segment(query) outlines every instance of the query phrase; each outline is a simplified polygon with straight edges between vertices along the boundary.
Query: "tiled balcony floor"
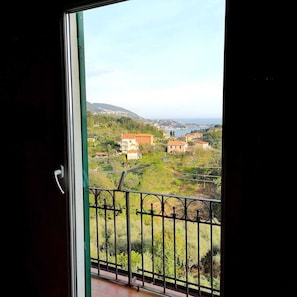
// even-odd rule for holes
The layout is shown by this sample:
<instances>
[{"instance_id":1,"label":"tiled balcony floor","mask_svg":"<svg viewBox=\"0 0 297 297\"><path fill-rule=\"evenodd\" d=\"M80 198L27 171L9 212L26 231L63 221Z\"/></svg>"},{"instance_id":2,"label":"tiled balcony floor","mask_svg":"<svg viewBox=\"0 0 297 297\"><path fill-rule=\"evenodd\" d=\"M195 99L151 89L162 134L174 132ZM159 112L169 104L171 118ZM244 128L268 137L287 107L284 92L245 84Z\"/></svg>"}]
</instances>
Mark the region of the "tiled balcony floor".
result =
<instances>
[{"instance_id":1,"label":"tiled balcony floor","mask_svg":"<svg viewBox=\"0 0 297 297\"><path fill-rule=\"evenodd\" d=\"M158 294L147 291L140 288L138 291L136 287L129 287L128 285L119 283L115 283L115 282L103 279L102 278L92 277L91 281L92 291L92 297L153 297L164 296L159 294Z\"/></svg>"}]
</instances>

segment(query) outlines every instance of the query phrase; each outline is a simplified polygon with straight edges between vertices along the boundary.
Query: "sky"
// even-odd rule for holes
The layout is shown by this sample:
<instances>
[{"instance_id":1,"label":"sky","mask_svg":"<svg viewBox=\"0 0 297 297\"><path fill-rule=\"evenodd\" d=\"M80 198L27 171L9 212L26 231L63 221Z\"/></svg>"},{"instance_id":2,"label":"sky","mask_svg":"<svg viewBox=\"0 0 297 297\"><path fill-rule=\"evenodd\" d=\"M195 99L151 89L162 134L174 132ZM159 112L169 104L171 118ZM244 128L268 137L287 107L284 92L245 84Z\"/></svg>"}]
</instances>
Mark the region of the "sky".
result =
<instances>
[{"instance_id":1,"label":"sky","mask_svg":"<svg viewBox=\"0 0 297 297\"><path fill-rule=\"evenodd\" d=\"M224 40L225 0L129 0L83 11L86 88L86 97L88 102L95 103L106 103L127 109L147 119L200 118L222 118Z\"/></svg>"}]
</instances>

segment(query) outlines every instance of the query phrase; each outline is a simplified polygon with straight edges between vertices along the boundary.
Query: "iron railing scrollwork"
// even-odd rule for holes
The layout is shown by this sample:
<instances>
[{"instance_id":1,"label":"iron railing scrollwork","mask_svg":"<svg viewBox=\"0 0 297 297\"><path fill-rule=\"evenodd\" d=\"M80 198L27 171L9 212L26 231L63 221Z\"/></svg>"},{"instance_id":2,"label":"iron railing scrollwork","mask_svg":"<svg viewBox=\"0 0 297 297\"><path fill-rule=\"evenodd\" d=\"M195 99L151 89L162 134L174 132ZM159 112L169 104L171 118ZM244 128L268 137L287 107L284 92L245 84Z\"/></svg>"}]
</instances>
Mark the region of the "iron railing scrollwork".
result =
<instances>
[{"instance_id":1,"label":"iron railing scrollwork","mask_svg":"<svg viewBox=\"0 0 297 297\"><path fill-rule=\"evenodd\" d=\"M136 279L140 287L166 295L181 292L188 296L220 296L220 264L221 200L154 193L89 187L90 223L90 243L92 268L96 270L95 274L103 277L107 275L115 280L124 279L128 284L133 285Z\"/></svg>"}]
</instances>

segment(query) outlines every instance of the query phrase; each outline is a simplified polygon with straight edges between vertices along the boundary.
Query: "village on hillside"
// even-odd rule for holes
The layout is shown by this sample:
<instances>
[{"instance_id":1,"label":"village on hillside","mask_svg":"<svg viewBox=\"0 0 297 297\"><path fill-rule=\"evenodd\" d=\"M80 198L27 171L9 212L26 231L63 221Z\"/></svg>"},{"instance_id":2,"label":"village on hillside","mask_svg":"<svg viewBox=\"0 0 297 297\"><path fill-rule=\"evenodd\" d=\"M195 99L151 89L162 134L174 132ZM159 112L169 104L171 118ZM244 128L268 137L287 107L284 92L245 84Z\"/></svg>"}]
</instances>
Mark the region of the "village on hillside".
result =
<instances>
[{"instance_id":1,"label":"village on hillside","mask_svg":"<svg viewBox=\"0 0 297 297\"><path fill-rule=\"evenodd\" d=\"M207 149L211 149L211 146L209 142L203 140L203 132L194 131L181 136L176 138L164 132L164 138L169 140L167 142L166 149L167 153L171 154L178 153L184 153L192 151L198 148ZM140 148L140 145L147 144L154 145L154 137L152 134L138 133L125 133L121 135L121 139L119 143L119 152L126 155L127 160L134 160L141 159L142 155ZM108 153L100 152L96 152L96 157L108 157ZM88 138L88 141L95 141L95 139ZM191 143L191 145L188 144Z\"/></svg>"}]
</instances>

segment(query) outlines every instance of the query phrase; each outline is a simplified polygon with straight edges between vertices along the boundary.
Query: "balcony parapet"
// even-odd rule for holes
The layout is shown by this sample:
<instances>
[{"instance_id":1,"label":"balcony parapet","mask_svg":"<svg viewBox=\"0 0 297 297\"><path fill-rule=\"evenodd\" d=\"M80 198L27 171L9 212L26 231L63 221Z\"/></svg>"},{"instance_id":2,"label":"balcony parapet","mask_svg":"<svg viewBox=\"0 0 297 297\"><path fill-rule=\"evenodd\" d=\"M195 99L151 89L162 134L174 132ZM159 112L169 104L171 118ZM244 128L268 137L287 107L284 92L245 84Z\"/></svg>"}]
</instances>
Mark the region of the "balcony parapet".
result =
<instances>
[{"instance_id":1,"label":"balcony parapet","mask_svg":"<svg viewBox=\"0 0 297 297\"><path fill-rule=\"evenodd\" d=\"M221 200L181 196L170 194L164 194L148 192L90 187L89 192L90 236L90 248L92 269L93 273L100 277L104 277L108 274L108 278L115 280L124 280L129 285L139 287L166 295L174 296L174 292L182 293L186 296L220 296L220 259L221 225Z\"/></svg>"}]
</instances>

